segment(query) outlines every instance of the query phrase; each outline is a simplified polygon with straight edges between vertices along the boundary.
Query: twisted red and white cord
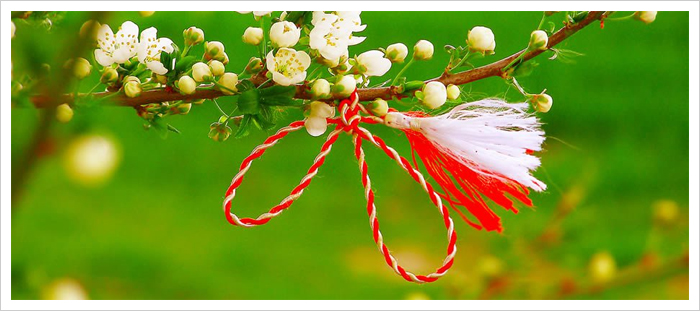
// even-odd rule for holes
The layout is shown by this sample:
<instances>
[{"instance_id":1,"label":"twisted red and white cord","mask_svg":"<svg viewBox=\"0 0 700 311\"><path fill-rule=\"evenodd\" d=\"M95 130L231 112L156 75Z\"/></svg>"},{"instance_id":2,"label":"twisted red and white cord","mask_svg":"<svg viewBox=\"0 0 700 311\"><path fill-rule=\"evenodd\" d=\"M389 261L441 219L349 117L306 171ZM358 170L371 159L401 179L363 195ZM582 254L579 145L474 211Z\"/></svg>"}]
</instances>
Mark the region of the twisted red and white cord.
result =
<instances>
[{"instance_id":1,"label":"twisted red and white cord","mask_svg":"<svg viewBox=\"0 0 700 311\"><path fill-rule=\"evenodd\" d=\"M241 164L239 172L233 179L226 193L223 205L227 220L233 225L249 227L265 224L272 218L277 216L290 207L294 200L298 199L316 174L341 132L345 131L353 135L354 153L358 161L367 202L367 211L374 240L388 265L398 274L408 281L420 283L435 281L446 273L452 265L456 251L456 233L448 209L442 202L440 196L425 179L422 174L392 148L386 145L383 140L359 125L360 122L371 123L383 122L377 117L361 117L358 113L362 108L358 103L356 92L349 100L342 100L339 106L341 114L339 118L329 119L329 123L336 124L336 128L329 134L319 153L307 173L289 195L267 213L262 214L256 218L240 218L231 212L231 202L235 195L235 190L242 182L244 174L249 170L253 160L261 157L268 148L273 146L290 132L298 130L303 126L303 121L297 121L281 129L275 134L266 139L263 144L255 148L251 154ZM375 202L364 151L362 145L363 140L367 140L381 149L414 179L426 192L442 216L448 239L447 254L442 265L435 272L425 275L417 275L401 267L386 245L380 229Z\"/></svg>"}]
</instances>

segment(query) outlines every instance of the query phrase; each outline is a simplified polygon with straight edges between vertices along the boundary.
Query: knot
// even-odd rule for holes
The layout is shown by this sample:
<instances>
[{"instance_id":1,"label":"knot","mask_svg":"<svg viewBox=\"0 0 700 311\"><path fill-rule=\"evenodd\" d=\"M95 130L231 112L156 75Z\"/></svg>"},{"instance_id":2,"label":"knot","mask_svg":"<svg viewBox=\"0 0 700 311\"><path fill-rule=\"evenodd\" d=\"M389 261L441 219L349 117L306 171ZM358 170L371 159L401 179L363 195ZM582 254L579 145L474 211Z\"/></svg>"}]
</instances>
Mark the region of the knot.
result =
<instances>
[{"instance_id":1,"label":"knot","mask_svg":"<svg viewBox=\"0 0 700 311\"><path fill-rule=\"evenodd\" d=\"M352 93L350 98L342 100L339 105L340 117L342 124L342 130L348 132L352 132L356 131L361 120L361 116L359 115L360 107L358 104L359 102L356 90L355 92Z\"/></svg>"}]
</instances>

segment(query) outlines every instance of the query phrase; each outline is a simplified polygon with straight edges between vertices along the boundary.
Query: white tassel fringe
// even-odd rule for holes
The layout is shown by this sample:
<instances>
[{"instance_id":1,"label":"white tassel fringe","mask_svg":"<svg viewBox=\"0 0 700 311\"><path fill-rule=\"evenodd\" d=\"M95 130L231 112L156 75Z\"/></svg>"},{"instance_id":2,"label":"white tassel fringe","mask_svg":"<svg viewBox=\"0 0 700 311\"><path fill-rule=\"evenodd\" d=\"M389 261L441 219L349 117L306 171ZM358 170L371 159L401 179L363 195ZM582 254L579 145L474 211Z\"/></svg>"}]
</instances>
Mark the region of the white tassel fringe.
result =
<instances>
[{"instance_id":1,"label":"white tassel fringe","mask_svg":"<svg viewBox=\"0 0 700 311\"><path fill-rule=\"evenodd\" d=\"M419 131L441 151L453 157L474 171L501 179L506 178L515 181L536 191L543 191L547 186L529 173L540 166L540 159L528 153L528 150L539 151L545 138L539 122L535 116L524 111L529 107L527 103L510 104L498 99L485 99L478 101L459 105L446 114L432 117L413 117L397 112L386 114L385 125L400 129L410 129Z\"/></svg>"}]
</instances>

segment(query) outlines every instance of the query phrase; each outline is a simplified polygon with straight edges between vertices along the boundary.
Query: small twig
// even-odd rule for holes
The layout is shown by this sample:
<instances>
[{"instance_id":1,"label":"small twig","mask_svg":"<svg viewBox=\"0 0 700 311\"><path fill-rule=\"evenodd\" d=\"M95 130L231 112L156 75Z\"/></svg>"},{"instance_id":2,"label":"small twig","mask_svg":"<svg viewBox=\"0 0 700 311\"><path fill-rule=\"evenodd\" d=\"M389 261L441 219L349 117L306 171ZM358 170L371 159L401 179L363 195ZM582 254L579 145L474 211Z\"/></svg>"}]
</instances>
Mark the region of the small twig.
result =
<instances>
[{"instance_id":1,"label":"small twig","mask_svg":"<svg viewBox=\"0 0 700 311\"><path fill-rule=\"evenodd\" d=\"M446 72L439 77L425 81L439 81L446 85L451 84L460 85L495 76L503 77L502 69L523 54L522 61L527 61L546 51L544 50L528 51L524 49L517 53L488 65L453 74ZM198 90L193 95L185 95L160 91L151 91L143 92L140 97L130 98L122 95L114 98L118 106L134 106L167 101L209 99L225 96L220 90ZM577 23L565 26L550 37L548 41L547 49L551 48L563 41L595 21L601 19L605 13L601 11L591 11L584 19ZM368 101L380 98L387 100L394 98L399 98L411 95L398 93L397 87L389 86L390 87L367 88L358 89L359 101ZM45 96L36 96L31 99L37 108L44 108L48 106L51 100ZM306 92L307 85L299 85L297 89L295 99L311 99L311 94ZM250 78L251 82L258 86L267 80L263 72ZM94 93L96 99L110 94L110 92ZM64 95L63 101L71 101L70 97ZM343 99L336 96L328 100Z\"/></svg>"}]
</instances>

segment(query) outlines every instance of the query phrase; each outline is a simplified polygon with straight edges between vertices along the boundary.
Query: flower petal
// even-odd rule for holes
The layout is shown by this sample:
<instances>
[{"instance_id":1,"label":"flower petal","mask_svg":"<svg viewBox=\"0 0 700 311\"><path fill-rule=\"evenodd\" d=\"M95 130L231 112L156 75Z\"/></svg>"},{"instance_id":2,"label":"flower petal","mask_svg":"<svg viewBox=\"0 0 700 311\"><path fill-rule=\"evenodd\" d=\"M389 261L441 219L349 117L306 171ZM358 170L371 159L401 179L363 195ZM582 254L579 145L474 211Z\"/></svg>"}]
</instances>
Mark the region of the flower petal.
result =
<instances>
[{"instance_id":1,"label":"flower petal","mask_svg":"<svg viewBox=\"0 0 700 311\"><path fill-rule=\"evenodd\" d=\"M106 51L112 51L114 43L114 34L111 28L107 24L102 24L98 31L97 36L97 40L98 46L102 49Z\"/></svg>"},{"instance_id":2,"label":"flower petal","mask_svg":"<svg viewBox=\"0 0 700 311\"><path fill-rule=\"evenodd\" d=\"M127 46L121 46L113 52L112 58L114 62L121 64L125 63L127 60L133 56L132 50Z\"/></svg>"},{"instance_id":3,"label":"flower petal","mask_svg":"<svg viewBox=\"0 0 700 311\"><path fill-rule=\"evenodd\" d=\"M146 63L147 68L148 68L153 72L159 75L163 75L167 73L168 71L162 63L158 60L153 60L155 61L150 61Z\"/></svg>"},{"instance_id":4,"label":"flower petal","mask_svg":"<svg viewBox=\"0 0 700 311\"><path fill-rule=\"evenodd\" d=\"M356 45L363 42L366 38L367 37L351 36L348 41L348 45Z\"/></svg>"},{"instance_id":5,"label":"flower petal","mask_svg":"<svg viewBox=\"0 0 700 311\"><path fill-rule=\"evenodd\" d=\"M157 49L160 51L165 51L166 53L170 53L174 50L173 46L173 42L171 39L167 38L159 38L157 41Z\"/></svg>"},{"instance_id":6,"label":"flower petal","mask_svg":"<svg viewBox=\"0 0 700 311\"><path fill-rule=\"evenodd\" d=\"M94 52L95 58L98 63L103 66L108 67L106 66L111 66L114 62L112 59L104 50L100 49L96 49Z\"/></svg>"},{"instance_id":7,"label":"flower petal","mask_svg":"<svg viewBox=\"0 0 700 311\"><path fill-rule=\"evenodd\" d=\"M272 78L274 82L280 85L284 86L288 86L292 84L292 83L291 79L276 71L272 70Z\"/></svg>"}]
</instances>

